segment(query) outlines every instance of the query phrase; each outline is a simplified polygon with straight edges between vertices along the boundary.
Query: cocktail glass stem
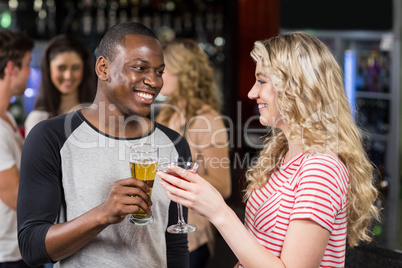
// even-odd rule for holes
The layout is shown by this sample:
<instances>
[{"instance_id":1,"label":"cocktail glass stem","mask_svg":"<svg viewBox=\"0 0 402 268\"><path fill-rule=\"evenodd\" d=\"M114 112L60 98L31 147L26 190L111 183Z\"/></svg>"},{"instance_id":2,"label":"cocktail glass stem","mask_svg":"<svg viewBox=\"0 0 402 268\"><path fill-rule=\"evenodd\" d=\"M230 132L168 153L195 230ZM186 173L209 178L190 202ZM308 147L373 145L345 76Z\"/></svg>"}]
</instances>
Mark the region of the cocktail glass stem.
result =
<instances>
[{"instance_id":1,"label":"cocktail glass stem","mask_svg":"<svg viewBox=\"0 0 402 268\"><path fill-rule=\"evenodd\" d=\"M183 216L183 208L181 204L177 203L178 213L178 222L177 224L181 225L185 225L186 223Z\"/></svg>"}]
</instances>

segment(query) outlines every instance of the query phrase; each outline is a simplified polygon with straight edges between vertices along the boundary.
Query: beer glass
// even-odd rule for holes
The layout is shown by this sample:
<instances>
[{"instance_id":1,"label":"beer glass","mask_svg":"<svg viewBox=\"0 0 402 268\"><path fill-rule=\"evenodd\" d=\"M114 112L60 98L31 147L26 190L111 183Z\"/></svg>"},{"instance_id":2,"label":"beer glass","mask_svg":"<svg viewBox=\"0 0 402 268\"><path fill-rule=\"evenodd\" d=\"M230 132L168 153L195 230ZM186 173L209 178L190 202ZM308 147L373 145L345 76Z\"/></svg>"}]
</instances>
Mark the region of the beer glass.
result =
<instances>
[{"instance_id":1,"label":"beer glass","mask_svg":"<svg viewBox=\"0 0 402 268\"><path fill-rule=\"evenodd\" d=\"M156 174L156 168L158 164L159 156L159 151L157 147L151 144L147 143L140 143L138 144L133 144L130 148L130 162L131 176L137 179L145 182L150 189L149 196L151 198L153 186ZM154 218L152 215L148 215L143 209L140 209L140 212L136 214L131 214L129 217L131 223L138 225L146 225L153 222Z\"/></svg>"},{"instance_id":2,"label":"beer glass","mask_svg":"<svg viewBox=\"0 0 402 268\"><path fill-rule=\"evenodd\" d=\"M183 209L181 204L177 203L178 215L178 223L174 225L168 226L167 230L169 233L178 234L188 233L192 232L196 230L196 226L192 225L186 223L183 216ZM158 171L161 171L177 177L181 179L185 179L179 175L168 170L167 166L170 165L174 165L182 168L194 173L196 173L198 168L198 164L194 162L187 161L184 161L180 162L173 162L166 164L161 165L158 167Z\"/></svg>"}]
</instances>

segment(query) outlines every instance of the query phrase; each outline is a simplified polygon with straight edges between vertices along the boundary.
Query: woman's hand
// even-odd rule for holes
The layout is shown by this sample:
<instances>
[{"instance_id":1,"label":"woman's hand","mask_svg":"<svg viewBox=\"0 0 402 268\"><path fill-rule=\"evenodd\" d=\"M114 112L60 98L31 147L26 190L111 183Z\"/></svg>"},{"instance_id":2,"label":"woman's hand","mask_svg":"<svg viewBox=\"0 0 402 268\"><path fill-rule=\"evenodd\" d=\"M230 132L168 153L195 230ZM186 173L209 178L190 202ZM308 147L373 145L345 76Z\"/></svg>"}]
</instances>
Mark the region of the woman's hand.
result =
<instances>
[{"instance_id":1,"label":"woman's hand","mask_svg":"<svg viewBox=\"0 0 402 268\"><path fill-rule=\"evenodd\" d=\"M156 174L161 178L161 186L165 188L170 199L175 202L194 210L212 222L219 216L226 204L220 193L209 183L199 175L176 166L171 165L169 169L171 173L180 175L183 179L177 177L160 171Z\"/></svg>"}]
</instances>

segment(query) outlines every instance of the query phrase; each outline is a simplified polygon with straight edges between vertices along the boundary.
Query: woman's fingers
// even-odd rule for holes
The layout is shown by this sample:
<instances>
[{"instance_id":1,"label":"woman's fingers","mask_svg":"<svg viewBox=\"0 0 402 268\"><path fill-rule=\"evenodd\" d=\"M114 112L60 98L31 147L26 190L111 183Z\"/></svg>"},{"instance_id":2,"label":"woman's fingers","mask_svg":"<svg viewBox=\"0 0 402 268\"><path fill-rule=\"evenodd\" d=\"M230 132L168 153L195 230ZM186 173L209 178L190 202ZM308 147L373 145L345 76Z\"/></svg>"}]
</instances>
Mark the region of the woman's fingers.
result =
<instances>
[{"instance_id":1,"label":"woman's fingers","mask_svg":"<svg viewBox=\"0 0 402 268\"><path fill-rule=\"evenodd\" d=\"M173 173L171 174L176 174L182 178L186 180L191 182L195 182L197 181L196 178L198 176L193 176L197 173L191 170L187 170L177 166L171 165L169 166L168 167L169 171Z\"/></svg>"},{"instance_id":2,"label":"woman's fingers","mask_svg":"<svg viewBox=\"0 0 402 268\"><path fill-rule=\"evenodd\" d=\"M187 207L190 207L191 202L187 199L182 197L181 195L177 195L170 191L166 188L168 197L173 201ZM161 180L161 184L164 188L166 184L167 185L169 184ZM175 189L172 190L175 191Z\"/></svg>"},{"instance_id":3,"label":"woman's fingers","mask_svg":"<svg viewBox=\"0 0 402 268\"><path fill-rule=\"evenodd\" d=\"M161 182L161 186L163 187L170 193L176 197L179 197L187 200L192 198L192 194L191 191L194 186L193 183L189 182L184 179L179 178L173 175L168 174L164 172L158 172L157 175L162 179ZM172 200L175 201L177 200Z\"/></svg>"}]
</instances>

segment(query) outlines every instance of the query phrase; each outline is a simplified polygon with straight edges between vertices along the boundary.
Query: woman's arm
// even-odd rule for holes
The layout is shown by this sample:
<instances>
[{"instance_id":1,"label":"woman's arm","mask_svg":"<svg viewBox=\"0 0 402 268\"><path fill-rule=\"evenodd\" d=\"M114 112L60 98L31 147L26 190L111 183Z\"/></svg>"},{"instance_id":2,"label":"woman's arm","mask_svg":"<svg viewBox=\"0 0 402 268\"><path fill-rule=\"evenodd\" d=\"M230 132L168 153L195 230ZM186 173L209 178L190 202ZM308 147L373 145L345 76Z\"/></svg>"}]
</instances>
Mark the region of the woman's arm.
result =
<instances>
[{"instance_id":1,"label":"woman's arm","mask_svg":"<svg viewBox=\"0 0 402 268\"><path fill-rule=\"evenodd\" d=\"M160 183L168 192L169 197L174 201L195 210L202 215L208 218L211 222L215 226L244 267L250 268L255 267L298 267L318 267L324 254L327 242L329 238L329 232L317 224L309 220L295 220L290 223L285 240L281 257L279 258L274 255L267 249L259 243L255 237L248 231L237 216L225 202L217 190L200 176L189 172L185 172L173 166L172 170L181 174L188 182L163 173L157 173L164 180Z\"/></svg>"}]
</instances>

